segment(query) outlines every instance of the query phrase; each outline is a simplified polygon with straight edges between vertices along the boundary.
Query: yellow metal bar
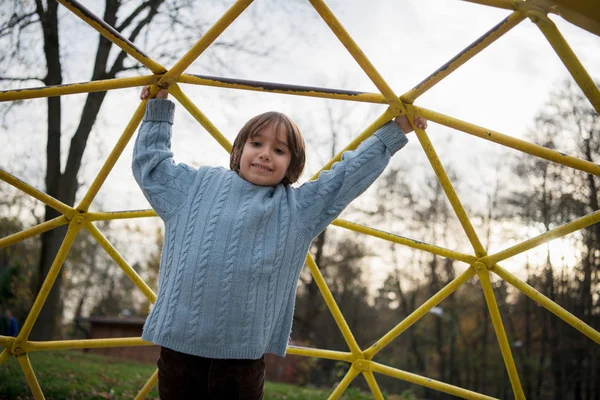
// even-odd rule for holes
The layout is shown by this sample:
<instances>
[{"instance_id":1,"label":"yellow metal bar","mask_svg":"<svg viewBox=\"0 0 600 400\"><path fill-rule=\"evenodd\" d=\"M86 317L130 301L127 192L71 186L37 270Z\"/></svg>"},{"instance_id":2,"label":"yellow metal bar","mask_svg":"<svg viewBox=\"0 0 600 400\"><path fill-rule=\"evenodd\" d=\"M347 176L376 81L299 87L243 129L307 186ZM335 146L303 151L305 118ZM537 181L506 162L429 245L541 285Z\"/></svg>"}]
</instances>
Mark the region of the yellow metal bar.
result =
<instances>
[{"instance_id":1,"label":"yellow metal bar","mask_svg":"<svg viewBox=\"0 0 600 400\"><path fill-rule=\"evenodd\" d=\"M551 312L598 344L600 344L600 333L548 298L529 285L498 265L494 265L491 271L495 273L536 302L536 303L540 304Z\"/></svg>"},{"instance_id":2,"label":"yellow metal bar","mask_svg":"<svg viewBox=\"0 0 600 400\"><path fill-rule=\"evenodd\" d=\"M122 219L139 218L152 217L156 217L157 215L155 211L151 209L147 210L124 211L118 212L91 212L86 214L86 216L89 221L112 220Z\"/></svg>"},{"instance_id":3,"label":"yellow metal bar","mask_svg":"<svg viewBox=\"0 0 600 400\"><path fill-rule=\"evenodd\" d=\"M540 12L532 12L528 14L533 22L535 22L543 33L574 79L585 94L597 112L600 113L600 90L594 81L571 48L554 23L548 16Z\"/></svg>"},{"instance_id":4,"label":"yellow metal bar","mask_svg":"<svg viewBox=\"0 0 600 400\"><path fill-rule=\"evenodd\" d=\"M468 61L484 49L490 45L521 22L526 16L522 13L516 11L503 20L489 31L472 43L460 53L449 61L412 89L400 97L403 102L412 104L416 99Z\"/></svg>"},{"instance_id":5,"label":"yellow metal bar","mask_svg":"<svg viewBox=\"0 0 600 400\"><path fill-rule=\"evenodd\" d=\"M415 240L398 235L351 222L343 219L337 219L332 222L333 225L364 234L379 238L388 241L404 245L416 249L425 251L448 258L464 262L470 265L478 259L474 256L465 254Z\"/></svg>"},{"instance_id":6,"label":"yellow metal bar","mask_svg":"<svg viewBox=\"0 0 600 400\"><path fill-rule=\"evenodd\" d=\"M336 400L340 398L343 393L352 381L360 372L353 364L349 370L332 393L328 399L329 400Z\"/></svg>"},{"instance_id":7,"label":"yellow metal bar","mask_svg":"<svg viewBox=\"0 0 600 400\"><path fill-rule=\"evenodd\" d=\"M34 371L33 371L28 355L24 354L16 357L20 365L27 382L31 390L33 395L36 400L40 400L45 398L42 391Z\"/></svg>"},{"instance_id":8,"label":"yellow metal bar","mask_svg":"<svg viewBox=\"0 0 600 400\"><path fill-rule=\"evenodd\" d=\"M394 106L398 111L405 112L405 107L387 83L355 42L336 17L322 0L309 0L320 16L350 53L371 80L387 100L390 105Z\"/></svg>"},{"instance_id":9,"label":"yellow metal bar","mask_svg":"<svg viewBox=\"0 0 600 400\"><path fill-rule=\"evenodd\" d=\"M479 261L484 263L489 267L496 263L539 246L554 239L559 238L576 231L600 222L600 210L599 210L568 223L555 228L545 233L525 241L495 254L484 257Z\"/></svg>"},{"instance_id":10,"label":"yellow metal bar","mask_svg":"<svg viewBox=\"0 0 600 400\"><path fill-rule=\"evenodd\" d=\"M13 342L15 338L11 336L6 336L0 335L0 346L6 347L9 348L11 347Z\"/></svg>"},{"instance_id":11,"label":"yellow metal bar","mask_svg":"<svg viewBox=\"0 0 600 400\"><path fill-rule=\"evenodd\" d=\"M24 352L46 351L61 350L96 348L150 346L155 344L143 340L139 337L123 337L121 338L89 339L81 340L40 341L29 341L24 344L23 347Z\"/></svg>"},{"instance_id":12,"label":"yellow metal bar","mask_svg":"<svg viewBox=\"0 0 600 400\"><path fill-rule=\"evenodd\" d=\"M371 362L371 370L377 373L389 376L446 393L466 399L487 400L495 400L495 398L461 388L428 378L394 368L380 364L375 362Z\"/></svg>"},{"instance_id":13,"label":"yellow metal bar","mask_svg":"<svg viewBox=\"0 0 600 400\"><path fill-rule=\"evenodd\" d=\"M127 276L142 292L150 302L154 303L156 300L156 295L146 283L127 262L98 229L94 224L86 220L85 227L107 253L119 266Z\"/></svg>"},{"instance_id":14,"label":"yellow metal bar","mask_svg":"<svg viewBox=\"0 0 600 400\"><path fill-rule=\"evenodd\" d=\"M158 80L158 76L152 75L148 76L119 78L79 83L56 85L44 87L21 89L14 90L0 91L0 102L50 97L65 95L94 92L134 87L153 84Z\"/></svg>"},{"instance_id":15,"label":"yellow metal bar","mask_svg":"<svg viewBox=\"0 0 600 400\"><path fill-rule=\"evenodd\" d=\"M503 358L509 377L515 398L519 400L524 400L525 396L522 388L507 336L502 321L491 283L488 270L482 262L476 262L474 266L480 279L481 284L492 322Z\"/></svg>"},{"instance_id":16,"label":"yellow metal bar","mask_svg":"<svg viewBox=\"0 0 600 400\"><path fill-rule=\"evenodd\" d=\"M317 349L304 347L294 346L288 346L285 354L293 355L328 359L333 360L344 361L352 363L354 358L351 353L347 352L334 351L330 350Z\"/></svg>"},{"instance_id":17,"label":"yellow metal bar","mask_svg":"<svg viewBox=\"0 0 600 400\"><path fill-rule=\"evenodd\" d=\"M197 107L181 90L178 85L175 84L170 87L169 91L208 132L229 154L232 148L231 144L227 139L212 123Z\"/></svg>"},{"instance_id":18,"label":"yellow metal bar","mask_svg":"<svg viewBox=\"0 0 600 400\"><path fill-rule=\"evenodd\" d=\"M174 83L177 79L211 43L247 8L252 2L252 0L237 0L213 26L206 31L202 37L159 81L159 86L165 83Z\"/></svg>"},{"instance_id":19,"label":"yellow metal bar","mask_svg":"<svg viewBox=\"0 0 600 400\"><path fill-rule=\"evenodd\" d=\"M11 354L8 348L5 348L0 354L0 366L8 359Z\"/></svg>"},{"instance_id":20,"label":"yellow metal bar","mask_svg":"<svg viewBox=\"0 0 600 400\"><path fill-rule=\"evenodd\" d=\"M430 121L455 129L480 138L496 143L551 161L599 176L600 176L600 166L591 162L587 161L571 156L537 145L488 129L439 113L423 108L410 105L407 105L408 110L418 116L424 117Z\"/></svg>"},{"instance_id":21,"label":"yellow metal bar","mask_svg":"<svg viewBox=\"0 0 600 400\"><path fill-rule=\"evenodd\" d=\"M97 31L103 36L127 53L132 57L147 67L155 74L161 74L166 72L166 68L150 58L140 50L132 43L112 27L84 7L78 2L74 0L56 0L61 4L70 10L74 14Z\"/></svg>"},{"instance_id":22,"label":"yellow metal bar","mask_svg":"<svg viewBox=\"0 0 600 400\"><path fill-rule=\"evenodd\" d=\"M380 116L370 125L357 137L353 140L342 150L336 155L327 163L316 173L312 176L310 180L315 180L324 171L330 169L333 164L341 160L341 157L344 152L356 149L360 144L374 133L378 129L386 123L390 121L395 115L392 109L388 107L384 113Z\"/></svg>"},{"instance_id":23,"label":"yellow metal bar","mask_svg":"<svg viewBox=\"0 0 600 400\"><path fill-rule=\"evenodd\" d=\"M52 208L60 212L70 219L76 212L73 208L50 196L38 190L14 176L8 173L4 170L0 168L0 178L11 185L29 195L37 199Z\"/></svg>"},{"instance_id":24,"label":"yellow metal bar","mask_svg":"<svg viewBox=\"0 0 600 400\"><path fill-rule=\"evenodd\" d=\"M83 227L84 218L78 214L71 222L65 237L40 290L17 338L17 342L25 342L28 337L35 322L58 275L72 245L79 231Z\"/></svg>"},{"instance_id":25,"label":"yellow metal bar","mask_svg":"<svg viewBox=\"0 0 600 400\"><path fill-rule=\"evenodd\" d=\"M91 203L98 192L133 135L140 123L144 115L147 101L142 101L135 112L121 136L112 150L104 164L91 185L86 194L76 209L82 212L87 211Z\"/></svg>"},{"instance_id":26,"label":"yellow metal bar","mask_svg":"<svg viewBox=\"0 0 600 400\"><path fill-rule=\"evenodd\" d=\"M45 232L68 223L67 217L63 216L58 217L22 231L5 237L0 239L0 249L11 245L15 243L20 241Z\"/></svg>"},{"instance_id":27,"label":"yellow metal bar","mask_svg":"<svg viewBox=\"0 0 600 400\"><path fill-rule=\"evenodd\" d=\"M485 250L478 237L466 213L440 160L436 153L434 148L425 131L413 126L418 139L446 195L464 230L477 256L481 257L485 254Z\"/></svg>"},{"instance_id":28,"label":"yellow metal bar","mask_svg":"<svg viewBox=\"0 0 600 400\"><path fill-rule=\"evenodd\" d=\"M365 378L370 389L373 394L374 399L379 400L383 400L385 399L378 385L373 373L369 370L370 371L363 371L363 375Z\"/></svg>"},{"instance_id":29,"label":"yellow metal bar","mask_svg":"<svg viewBox=\"0 0 600 400\"><path fill-rule=\"evenodd\" d=\"M366 359L370 359L382 349L394 340L399 335L421 318L428 313L431 309L442 301L460 287L460 286L476 274L475 270L471 267L470 267L449 283L419 307L412 313L363 353Z\"/></svg>"},{"instance_id":30,"label":"yellow metal bar","mask_svg":"<svg viewBox=\"0 0 600 400\"><path fill-rule=\"evenodd\" d=\"M362 358L362 353L354 337L335 300L311 254L309 253L306 258L306 262L316 284L321 292L326 303L344 338L350 349L354 359Z\"/></svg>"},{"instance_id":31,"label":"yellow metal bar","mask_svg":"<svg viewBox=\"0 0 600 400\"><path fill-rule=\"evenodd\" d=\"M463 0L470 2L482 5L494 7L504 9L510 10L514 10L515 8L514 3L519 2L521 2L517 0Z\"/></svg>"},{"instance_id":32,"label":"yellow metal bar","mask_svg":"<svg viewBox=\"0 0 600 400\"><path fill-rule=\"evenodd\" d=\"M157 368L152 375L134 399L135 400L141 400L145 399L148 394L149 394L153 387L155 387L158 381L158 370Z\"/></svg>"},{"instance_id":33,"label":"yellow metal bar","mask_svg":"<svg viewBox=\"0 0 600 400\"><path fill-rule=\"evenodd\" d=\"M207 77L195 75L182 74L178 79L178 83L183 83L214 87L253 91L290 95L351 101L381 104L387 104L385 97L379 93L358 92L302 86L281 84L266 82L247 81L235 79L225 78Z\"/></svg>"}]
</instances>

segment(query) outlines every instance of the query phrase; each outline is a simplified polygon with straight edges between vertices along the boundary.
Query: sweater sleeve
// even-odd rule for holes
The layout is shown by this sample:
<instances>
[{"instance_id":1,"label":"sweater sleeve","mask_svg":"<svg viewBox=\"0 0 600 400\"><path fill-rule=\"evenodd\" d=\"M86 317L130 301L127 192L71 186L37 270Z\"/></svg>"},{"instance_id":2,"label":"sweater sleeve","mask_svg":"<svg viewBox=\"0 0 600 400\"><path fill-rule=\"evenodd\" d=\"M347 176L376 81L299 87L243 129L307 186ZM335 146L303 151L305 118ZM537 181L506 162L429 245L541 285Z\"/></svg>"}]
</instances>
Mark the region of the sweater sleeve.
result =
<instances>
[{"instance_id":1,"label":"sweater sleeve","mask_svg":"<svg viewBox=\"0 0 600 400\"><path fill-rule=\"evenodd\" d=\"M392 156L409 141L397 124L392 121L386 124L371 137L361 143L356 150L345 152L342 156L342 161L334 164L331 169L322 173L316 180L305 183L297 189L296 202L299 227L310 241L326 228L349 204L353 200L365 191L383 171Z\"/></svg>"},{"instance_id":2,"label":"sweater sleeve","mask_svg":"<svg viewBox=\"0 0 600 400\"><path fill-rule=\"evenodd\" d=\"M162 219L166 220L178 210L186 200L190 185L197 171L184 164L176 164L173 159L173 154L170 148L174 110L174 103L168 100L156 99L148 101L145 113L134 148L132 167L134 177L151 206Z\"/></svg>"}]
</instances>

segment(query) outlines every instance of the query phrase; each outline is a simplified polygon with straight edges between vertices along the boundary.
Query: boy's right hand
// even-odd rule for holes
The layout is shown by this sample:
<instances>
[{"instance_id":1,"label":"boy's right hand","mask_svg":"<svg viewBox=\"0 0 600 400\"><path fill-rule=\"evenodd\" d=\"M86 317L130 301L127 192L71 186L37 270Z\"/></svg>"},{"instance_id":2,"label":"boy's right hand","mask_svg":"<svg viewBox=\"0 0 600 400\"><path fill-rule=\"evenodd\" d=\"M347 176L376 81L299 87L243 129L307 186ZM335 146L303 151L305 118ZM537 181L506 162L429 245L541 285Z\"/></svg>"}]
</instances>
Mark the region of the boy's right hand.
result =
<instances>
[{"instance_id":1,"label":"boy's right hand","mask_svg":"<svg viewBox=\"0 0 600 400\"><path fill-rule=\"evenodd\" d=\"M145 100L149 98L150 94L150 87L152 86L146 85L148 86L144 86L141 92L140 97L141 100ZM163 89L161 89L156 95L155 99L164 99L168 98L168 91Z\"/></svg>"}]
</instances>

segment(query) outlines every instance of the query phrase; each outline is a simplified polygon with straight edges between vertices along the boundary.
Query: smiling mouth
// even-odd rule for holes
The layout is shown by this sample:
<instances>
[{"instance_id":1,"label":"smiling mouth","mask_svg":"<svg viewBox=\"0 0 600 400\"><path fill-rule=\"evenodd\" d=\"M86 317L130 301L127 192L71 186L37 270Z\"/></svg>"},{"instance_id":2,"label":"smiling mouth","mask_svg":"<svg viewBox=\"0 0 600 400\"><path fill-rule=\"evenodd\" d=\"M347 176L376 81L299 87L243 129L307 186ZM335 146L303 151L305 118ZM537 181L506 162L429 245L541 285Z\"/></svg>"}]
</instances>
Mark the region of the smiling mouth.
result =
<instances>
[{"instance_id":1,"label":"smiling mouth","mask_svg":"<svg viewBox=\"0 0 600 400\"><path fill-rule=\"evenodd\" d=\"M251 166L259 169L265 171L270 172L274 171L270 168L259 164L251 164Z\"/></svg>"}]
</instances>

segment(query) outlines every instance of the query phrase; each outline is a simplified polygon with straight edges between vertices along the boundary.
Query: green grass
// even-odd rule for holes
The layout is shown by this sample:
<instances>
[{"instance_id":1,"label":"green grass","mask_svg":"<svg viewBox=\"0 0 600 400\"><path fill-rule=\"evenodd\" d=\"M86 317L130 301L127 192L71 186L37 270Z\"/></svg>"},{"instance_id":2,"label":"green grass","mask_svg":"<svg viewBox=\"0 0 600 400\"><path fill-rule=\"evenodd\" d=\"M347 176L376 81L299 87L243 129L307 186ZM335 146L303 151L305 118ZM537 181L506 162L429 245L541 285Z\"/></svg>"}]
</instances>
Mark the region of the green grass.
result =
<instances>
[{"instance_id":1,"label":"green grass","mask_svg":"<svg viewBox=\"0 0 600 400\"><path fill-rule=\"evenodd\" d=\"M75 350L67 351L37 352L30 354L30 360L46 399L133 399L155 370L155 366L134 362L117 360L97 355L91 355ZM33 399L16 358L9 358L0 368L0 399ZM332 390L319 389L267 382L265 388L265 400L294 400L327 399ZM361 400L372 399L372 395L349 387L341 399L348 400ZM155 387L146 399L157 399L159 395Z\"/></svg>"}]
</instances>

